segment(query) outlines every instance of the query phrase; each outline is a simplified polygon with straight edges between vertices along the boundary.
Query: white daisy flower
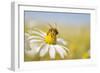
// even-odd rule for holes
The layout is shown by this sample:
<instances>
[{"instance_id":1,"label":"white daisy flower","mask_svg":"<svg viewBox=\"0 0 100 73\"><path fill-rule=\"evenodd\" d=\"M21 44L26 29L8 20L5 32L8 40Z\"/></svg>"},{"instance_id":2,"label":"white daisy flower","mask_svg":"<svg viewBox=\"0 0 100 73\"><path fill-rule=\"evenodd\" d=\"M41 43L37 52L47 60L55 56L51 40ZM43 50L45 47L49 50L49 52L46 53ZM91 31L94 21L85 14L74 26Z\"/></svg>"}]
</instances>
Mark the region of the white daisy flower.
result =
<instances>
[{"instance_id":1,"label":"white daisy flower","mask_svg":"<svg viewBox=\"0 0 100 73\"><path fill-rule=\"evenodd\" d=\"M58 53L62 59L66 56L67 56L67 55L69 51L70 50L66 47L64 46L68 44L61 38L57 38L57 36L58 32L56 28L54 28L48 29L50 30L46 33L40 30L35 28L35 30L31 31L32 34L36 34L34 35L35 36L31 35L26 39L29 40L25 42L29 42L26 44L30 44L28 46L32 49L28 51L28 50L24 52L29 53L33 55L33 53L36 54L38 53L40 57L44 57L48 52L51 59L55 59L56 53ZM27 32L26 34L28 34Z\"/></svg>"}]
</instances>

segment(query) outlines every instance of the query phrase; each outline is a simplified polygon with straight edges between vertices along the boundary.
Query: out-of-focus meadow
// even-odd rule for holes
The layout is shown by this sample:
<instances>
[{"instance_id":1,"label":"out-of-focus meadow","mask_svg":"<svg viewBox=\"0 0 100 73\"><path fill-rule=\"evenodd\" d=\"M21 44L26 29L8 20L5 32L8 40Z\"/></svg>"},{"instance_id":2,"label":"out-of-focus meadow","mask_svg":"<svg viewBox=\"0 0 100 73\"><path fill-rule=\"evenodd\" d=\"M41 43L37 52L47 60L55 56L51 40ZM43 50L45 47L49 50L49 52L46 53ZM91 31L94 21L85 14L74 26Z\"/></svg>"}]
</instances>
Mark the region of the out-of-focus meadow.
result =
<instances>
[{"instance_id":1,"label":"out-of-focus meadow","mask_svg":"<svg viewBox=\"0 0 100 73\"><path fill-rule=\"evenodd\" d=\"M30 11L25 11L25 18L24 22L25 28L24 27L25 32L29 33L35 28L37 28L45 32L46 34L50 28L48 24L49 22L52 26L55 22L57 24L57 28L59 33L57 37L61 37L62 38L67 42L67 46L66 47L70 50L70 54L69 52L68 54L64 59L68 60L77 59L89 59L90 57L90 14L86 13L73 13L57 12L46 12L32 11L34 12ZM43 57L42 58L37 54L33 56L27 55L29 54L24 53L24 61L35 61L46 60L50 60L49 53L48 53ZM61 60L61 59L58 53L56 53L56 57L55 60Z\"/></svg>"},{"instance_id":2,"label":"out-of-focus meadow","mask_svg":"<svg viewBox=\"0 0 100 73\"><path fill-rule=\"evenodd\" d=\"M67 46L65 47L68 47L70 51L70 53L63 59L68 59L66 60L71 59L86 59L90 58L90 52L89 54L90 50L90 29L89 25L84 25L74 26L70 26L69 24L69 26L61 24L57 24L57 28L59 33L57 37L61 37L62 38L67 42ZM31 26L26 25L25 28L25 32L28 32L34 29L35 28L37 28L45 32L46 34L47 32L48 31L50 27L49 28L48 24L41 24L41 23L36 25L37 26L34 26L35 24L33 22L33 26L30 27ZM49 54L47 52L46 56L42 57L44 58L39 57L39 54L34 55L36 56L32 56L25 54L24 55L24 60L27 61L35 61L46 60L50 60ZM58 55L60 54L57 54L55 60L61 60L60 56Z\"/></svg>"}]
</instances>

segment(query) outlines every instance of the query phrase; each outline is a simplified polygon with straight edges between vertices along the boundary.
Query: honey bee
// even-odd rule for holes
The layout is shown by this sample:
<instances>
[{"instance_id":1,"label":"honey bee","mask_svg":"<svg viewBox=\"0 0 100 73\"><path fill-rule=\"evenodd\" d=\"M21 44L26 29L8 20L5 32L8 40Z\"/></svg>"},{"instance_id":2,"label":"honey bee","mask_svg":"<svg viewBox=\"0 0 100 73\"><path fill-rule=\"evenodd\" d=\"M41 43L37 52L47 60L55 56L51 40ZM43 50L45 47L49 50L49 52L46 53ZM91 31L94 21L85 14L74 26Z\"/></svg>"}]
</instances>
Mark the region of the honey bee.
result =
<instances>
[{"instance_id":1,"label":"honey bee","mask_svg":"<svg viewBox=\"0 0 100 73\"><path fill-rule=\"evenodd\" d=\"M47 33L46 38L45 38L47 43L50 44L56 44L56 40L58 33L57 27L52 27L49 23L50 28ZM56 25L56 24L55 23L55 25Z\"/></svg>"}]
</instances>

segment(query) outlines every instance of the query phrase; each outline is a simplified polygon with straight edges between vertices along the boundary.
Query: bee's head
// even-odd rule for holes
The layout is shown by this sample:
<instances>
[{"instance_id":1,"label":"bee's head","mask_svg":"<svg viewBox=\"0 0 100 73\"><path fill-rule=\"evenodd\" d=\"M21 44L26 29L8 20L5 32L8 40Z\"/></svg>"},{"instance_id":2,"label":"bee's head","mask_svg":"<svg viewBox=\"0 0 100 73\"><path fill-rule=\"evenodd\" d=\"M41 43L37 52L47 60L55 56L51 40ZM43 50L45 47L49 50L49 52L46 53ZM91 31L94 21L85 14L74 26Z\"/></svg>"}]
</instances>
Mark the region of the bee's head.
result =
<instances>
[{"instance_id":1,"label":"bee's head","mask_svg":"<svg viewBox=\"0 0 100 73\"><path fill-rule=\"evenodd\" d=\"M51 33L55 35L58 35L58 31L56 27L52 27L49 23L50 28L47 34Z\"/></svg>"},{"instance_id":2,"label":"bee's head","mask_svg":"<svg viewBox=\"0 0 100 73\"><path fill-rule=\"evenodd\" d=\"M58 30L55 28L50 28L47 34L51 33L55 35L58 35Z\"/></svg>"}]
</instances>

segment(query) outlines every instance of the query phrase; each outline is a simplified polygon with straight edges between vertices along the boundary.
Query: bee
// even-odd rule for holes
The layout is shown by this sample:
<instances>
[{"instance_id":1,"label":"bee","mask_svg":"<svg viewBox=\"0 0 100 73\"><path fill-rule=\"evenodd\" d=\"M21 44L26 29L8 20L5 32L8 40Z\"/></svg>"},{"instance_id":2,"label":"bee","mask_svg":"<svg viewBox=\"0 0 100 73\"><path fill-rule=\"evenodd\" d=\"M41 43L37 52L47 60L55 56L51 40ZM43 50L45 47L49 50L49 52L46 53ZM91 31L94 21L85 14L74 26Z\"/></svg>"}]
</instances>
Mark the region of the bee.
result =
<instances>
[{"instance_id":1,"label":"bee","mask_svg":"<svg viewBox=\"0 0 100 73\"><path fill-rule=\"evenodd\" d=\"M56 41L58 33L57 27L53 27L49 24L50 27L45 38L46 42L49 44L56 44ZM55 23L55 25L56 25L56 24Z\"/></svg>"}]
</instances>

